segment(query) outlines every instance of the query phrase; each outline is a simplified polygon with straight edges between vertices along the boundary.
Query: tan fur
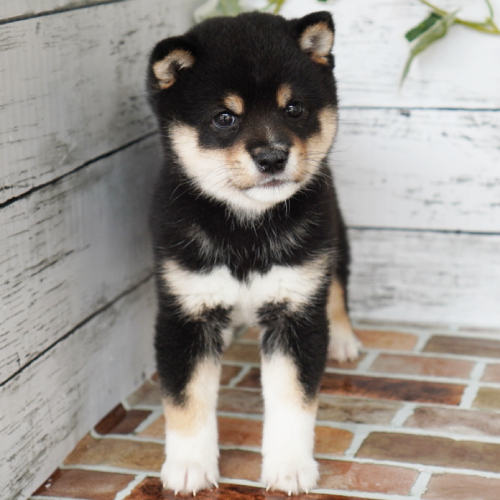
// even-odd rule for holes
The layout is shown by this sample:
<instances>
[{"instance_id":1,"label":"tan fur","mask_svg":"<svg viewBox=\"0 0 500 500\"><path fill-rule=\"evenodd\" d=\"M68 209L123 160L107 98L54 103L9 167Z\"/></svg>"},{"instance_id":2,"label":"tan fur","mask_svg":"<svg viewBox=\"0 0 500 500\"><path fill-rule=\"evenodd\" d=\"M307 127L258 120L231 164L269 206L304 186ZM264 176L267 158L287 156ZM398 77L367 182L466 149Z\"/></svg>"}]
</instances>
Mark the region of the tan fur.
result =
<instances>
[{"instance_id":1,"label":"tan fur","mask_svg":"<svg viewBox=\"0 0 500 500\"><path fill-rule=\"evenodd\" d=\"M310 399L306 397L299 379L297 369L294 363L289 357L279 354L275 354L269 358L263 357L262 362L262 376L264 384L264 391L271 391L274 397L279 399L275 402L287 408L291 407L300 408L308 413L315 413L317 410L318 402L317 398Z\"/></svg>"},{"instance_id":2,"label":"tan fur","mask_svg":"<svg viewBox=\"0 0 500 500\"><path fill-rule=\"evenodd\" d=\"M199 166L208 165L208 159L210 163L208 175L217 175L221 183L227 183L239 189L246 189L252 187L256 181L257 173L254 167L253 161L242 143L236 143L231 147L224 149L212 150L206 150L200 147L198 141L198 132L194 127L190 127L186 125L175 125L171 130L176 151L180 152L183 157L195 157L199 159ZM227 178L223 177L222 172L217 172L217 169L223 169L228 172ZM190 177L195 178L198 172L190 171Z\"/></svg>"},{"instance_id":3,"label":"tan fur","mask_svg":"<svg viewBox=\"0 0 500 500\"><path fill-rule=\"evenodd\" d=\"M352 331L352 327L345 307L345 301L343 288L338 281L334 280L330 286L327 307L327 316L330 322L335 323L338 328L347 331Z\"/></svg>"},{"instance_id":4,"label":"tan fur","mask_svg":"<svg viewBox=\"0 0 500 500\"><path fill-rule=\"evenodd\" d=\"M280 108L285 108L290 101L292 97L292 91L290 85L286 84L282 84L279 88L277 92L277 103Z\"/></svg>"},{"instance_id":5,"label":"tan fur","mask_svg":"<svg viewBox=\"0 0 500 500\"><path fill-rule=\"evenodd\" d=\"M306 52L310 53L313 60L320 64L326 65L328 61L327 57L331 50L334 42L334 34L326 23L321 22L305 29L300 38L300 47Z\"/></svg>"},{"instance_id":6,"label":"tan fur","mask_svg":"<svg viewBox=\"0 0 500 500\"><path fill-rule=\"evenodd\" d=\"M186 388L186 400L184 404L180 405L175 404L168 398L162 399L166 424L166 432L171 431L175 431L184 435L189 436L193 434L206 423L208 417L215 411L218 385L220 376L220 365L212 360L205 360L198 365L191 379Z\"/></svg>"},{"instance_id":7,"label":"tan fur","mask_svg":"<svg viewBox=\"0 0 500 500\"><path fill-rule=\"evenodd\" d=\"M323 109L319 114L320 128L319 132L307 140L307 144L306 145L308 158L312 160L318 160L325 157L331 147L337 131L337 113L336 109L327 107Z\"/></svg>"},{"instance_id":8,"label":"tan fur","mask_svg":"<svg viewBox=\"0 0 500 500\"><path fill-rule=\"evenodd\" d=\"M304 142L297 138L294 138L294 143L292 147L296 150L299 158L298 167L294 176L294 181L301 182L306 178L312 176L316 171L320 163L326 156L332 144L336 134L337 128L337 113L335 109L331 108L325 108L319 113L320 129L318 133L314 135Z\"/></svg>"},{"instance_id":9,"label":"tan fur","mask_svg":"<svg viewBox=\"0 0 500 500\"><path fill-rule=\"evenodd\" d=\"M244 101L239 95L235 94L228 94L224 99L223 103L227 108L230 111L237 115L242 115L244 112Z\"/></svg>"},{"instance_id":10,"label":"tan fur","mask_svg":"<svg viewBox=\"0 0 500 500\"><path fill-rule=\"evenodd\" d=\"M158 84L161 89L167 89L175 83L175 74L177 69L187 68L193 65L195 60L193 55L187 51L179 49L171 51L164 59L156 62L153 66L153 72L158 80Z\"/></svg>"}]
</instances>

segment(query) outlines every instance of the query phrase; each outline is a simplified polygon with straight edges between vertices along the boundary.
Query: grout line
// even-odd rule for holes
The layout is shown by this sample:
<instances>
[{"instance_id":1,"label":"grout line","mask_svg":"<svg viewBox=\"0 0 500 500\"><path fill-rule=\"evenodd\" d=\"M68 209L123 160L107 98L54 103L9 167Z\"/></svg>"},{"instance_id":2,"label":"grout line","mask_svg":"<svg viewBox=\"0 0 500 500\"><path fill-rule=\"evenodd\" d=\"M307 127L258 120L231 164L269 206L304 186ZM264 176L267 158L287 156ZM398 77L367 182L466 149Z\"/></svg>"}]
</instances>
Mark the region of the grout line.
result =
<instances>
[{"instance_id":1,"label":"grout line","mask_svg":"<svg viewBox=\"0 0 500 500\"><path fill-rule=\"evenodd\" d=\"M344 456L348 458L354 458L355 455L359 450L362 444L371 431L369 428L359 428L355 433L352 441L349 447L345 452Z\"/></svg>"},{"instance_id":2,"label":"grout line","mask_svg":"<svg viewBox=\"0 0 500 500\"><path fill-rule=\"evenodd\" d=\"M470 373L469 377L471 380L480 382L483 376L486 369L487 363L484 361L478 361L472 369Z\"/></svg>"},{"instance_id":3,"label":"grout line","mask_svg":"<svg viewBox=\"0 0 500 500\"><path fill-rule=\"evenodd\" d=\"M417 405L416 403L405 403L397 412L394 416L389 426L396 427L402 427L408 418L413 414L415 409Z\"/></svg>"},{"instance_id":4,"label":"grout line","mask_svg":"<svg viewBox=\"0 0 500 500\"><path fill-rule=\"evenodd\" d=\"M417 341L414 347L411 352L414 353L421 353L426 345L433 334L431 332L427 331L419 334L418 337Z\"/></svg>"},{"instance_id":5,"label":"grout line","mask_svg":"<svg viewBox=\"0 0 500 500\"><path fill-rule=\"evenodd\" d=\"M27 499L30 500L85 500L87 499L72 497L70 497L72 498L56 496L58 497L43 495L32 495Z\"/></svg>"},{"instance_id":6,"label":"grout line","mask_svg":"<svg viewBox=\"0 0 500 500\"><path fill-rule=\"evenodd\" d=\"M473 403L477 396L479 389L479 383L475 381L471 381L469 385L465 389L463 393L461 401L458 407L462 409L470 409Z\"/></svg>"},{"instance_id":7,"label":"grout line","mask_svg":"<svg viewBox=\"0 0 500 500\"><path fill-rule=\"evenodd\" d=\"M153 405L155 404L136 404L138 405L134 405L130 406L130 409L151 411L152 412L162 408L163 407L159 404Z\"/></svg>"},{"instance_id":8,"label":"grout line","mask_svg":"<svg viewBox=\"0 0 500 500\"><path fill-rule=\"evenodd\" d=\"M421 472L418 477L411 490L411 495L416 496L414 497L420 498L427 490L429 482L432 476L429 472Z\"/></svg>"},{"instance_id":9,"label":"grout line","mask_svg":"<svg viewBox=\"0 0 500 500\"><path fill-rule=\"evenodd\" d=\"M74 469L92 471L106 472L111 473L132 475L136 476L139 474L144 474L145 476L156 477L160 477L160 472L151 470L144 470L130 469L105 465L99 465L77 464L65 465L63 464L58 467L63 470L69 470Z\"/></svg>"},{"instance_id":10,"label":"grout line","mask_svg":"<svg viewBox=\"0 0 500 500\"><path fill-rule=\"evenodd\" d=\"M149 416L142 422L138 425L134 431L133 431L135 435L143 431L153 423L160 417L163 415L163 409L160 407L155 410L153 410Z\"/></svg>"},{"instance_id":11,"label":"grout line","mask_svg":"<svg viewBox=\"0 0 500 500\"><path fill-rule=\"evenodd\" d=\"M361 373L365 374L369 368L373 363L380 353L381 352L377 351L373 350L374 351L366 351L366 355L364 359L360 361L356 370L356 373Z\"/></svg>"},{"instance_id":12,"label":"grout line","mask_svg":"<svg viewBox=\"0 0 500 500\"><path fill-rule=\"evenodd\" d=\"M236 376L232 378L228 385L225 387L231 388L235 388L238 383L247 375L254 366L249 364L245 364L242 368L240 372Z\"/></svg>"},{"instance_id":13,"label":"grout line","mask_svg":"<svg viewBox=\"0 0 500 500\"><path fill-rule=\"evenodd\" d=\"M136 476L124 489L117 493L116 497L115 495L115 500L123 500L129 495L132 493L133 489L144 480L147 476L147 475L143 473Z\"/></svg>"},{"instance_id":14,"label":"grout line","mask_svg":"<svg viewBox=\"0 0 500 500\"><path fill-rule=\"evenodd\" d=\"M92 438L103 441L106 440L115 440L130 441L147 443L158 444L164 444L164 439L138 436L133 434L106 434L104 435L98 434L93 428L89 433Z\"/></svg>"}]
</instances>

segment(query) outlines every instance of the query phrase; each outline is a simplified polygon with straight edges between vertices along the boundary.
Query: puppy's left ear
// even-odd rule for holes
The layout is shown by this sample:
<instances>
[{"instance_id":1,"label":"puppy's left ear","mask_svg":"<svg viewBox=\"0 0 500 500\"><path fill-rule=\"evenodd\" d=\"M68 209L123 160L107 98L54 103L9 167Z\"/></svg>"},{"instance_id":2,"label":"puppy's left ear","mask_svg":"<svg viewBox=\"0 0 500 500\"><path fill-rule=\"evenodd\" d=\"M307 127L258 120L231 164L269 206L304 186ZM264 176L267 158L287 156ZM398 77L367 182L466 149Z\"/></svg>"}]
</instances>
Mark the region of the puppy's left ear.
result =
<instances>
[{"instance_id":1,"label":"puppy's left ear","mask_svg":"<svg viewBox=\"0 0 500 500\"><path fill-rule=\"evenodd\" d=\"M334 25L332 17L330 13L326 11L322 11L309 14L297 21L296 28L296 35L300 46L303 51L309 54L312 60L317 63L327 66L333 66L333 60L331 53L334 41Z\"/></svg>"}]
</instances>

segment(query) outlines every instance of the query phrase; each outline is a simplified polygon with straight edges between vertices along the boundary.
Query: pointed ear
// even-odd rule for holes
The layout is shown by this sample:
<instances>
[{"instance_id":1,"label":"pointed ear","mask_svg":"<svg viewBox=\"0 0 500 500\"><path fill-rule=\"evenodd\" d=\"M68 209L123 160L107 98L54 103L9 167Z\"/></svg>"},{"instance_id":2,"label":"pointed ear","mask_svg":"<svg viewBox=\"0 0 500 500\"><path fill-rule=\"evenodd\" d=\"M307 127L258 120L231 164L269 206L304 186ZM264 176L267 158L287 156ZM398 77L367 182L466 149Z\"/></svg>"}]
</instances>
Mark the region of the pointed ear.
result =
<instances>
[{"instance_id":1,"label":"pointed ear","mask_svg":"<svg viewBox=\"0 0 500 500\"><path fill-rule=\"evenodd\" d=\"M296 27L296 33L301 49L310 55L311 59L317 63L329 66L333 65L332 58L330 53L332 49L334 40L334 26L332 17L330 13L326 11L322 11L309 14L298 20Z\"/></svg>"},{"instance_id":2,"label":"pointed ear","mask_svg":"<svg viewBox=\"0 0 500 500\"><path fill-rule=\"evenodd\" d=\"M162 90L170 88L178 79L180 72L192 66L195 61L194 47L182 37L172 37L163 40L157 44L152 53L149 65L149 72L150 86L156 87Z\"/></svg>"}]
</instances>

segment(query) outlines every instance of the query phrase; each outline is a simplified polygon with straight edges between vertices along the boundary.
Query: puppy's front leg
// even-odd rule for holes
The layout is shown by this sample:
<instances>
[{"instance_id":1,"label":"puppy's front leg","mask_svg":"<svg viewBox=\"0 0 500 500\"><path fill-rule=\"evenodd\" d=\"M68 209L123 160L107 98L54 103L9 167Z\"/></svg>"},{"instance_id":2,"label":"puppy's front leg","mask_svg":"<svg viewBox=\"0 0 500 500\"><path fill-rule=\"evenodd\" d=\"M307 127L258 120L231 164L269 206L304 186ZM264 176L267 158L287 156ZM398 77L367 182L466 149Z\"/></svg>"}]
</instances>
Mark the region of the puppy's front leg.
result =
<instances>
[{"instance_id":1,"label":"puppy's front leg","mask_svg":"<svg viewBox=\"0 0 500 500\"><path fill-rule=\"evenodd\" d=\"M309 490L316 486L319 475L318 466L313 458L314 430L317 406L317 392L326 359L328 338L328 329L325 319L313 327L308 321L297 321L285 316L274 326L268 325L263 338L262 378L265 414L262 451L263 455L262 480L268 488L282 490L290 494Z\"/></svg>"},{"instance_id":2,"label":"puppy's front leg","mask_svg":"<svg viewBox=\"0 0 500 500\"><path fill-rule=\"evenodd\" d=\"M216 414L216 405L220 374L219 354L221 341L218 329L205 321L189 321L185 319L178 324L171 316L170 321L158 321L156 341L158 366L164 395L163 402L166 425L166 440L165 444L166 460L161 471L161 479L165 489L171 489L175 492L195 493L199 490L216 485L219 476L218 461L219 456Z\"/></svg>"}]
</instances>

